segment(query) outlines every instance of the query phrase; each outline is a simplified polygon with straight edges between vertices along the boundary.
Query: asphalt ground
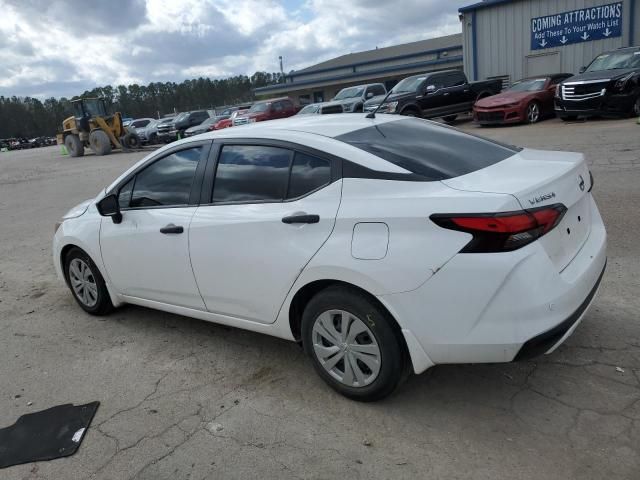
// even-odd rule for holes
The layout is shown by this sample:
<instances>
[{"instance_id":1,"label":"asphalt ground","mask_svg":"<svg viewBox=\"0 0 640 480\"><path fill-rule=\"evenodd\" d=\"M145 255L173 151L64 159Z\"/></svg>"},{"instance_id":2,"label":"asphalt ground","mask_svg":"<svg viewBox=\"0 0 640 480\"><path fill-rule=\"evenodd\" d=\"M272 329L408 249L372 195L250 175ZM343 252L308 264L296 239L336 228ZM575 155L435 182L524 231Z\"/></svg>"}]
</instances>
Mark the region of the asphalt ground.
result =
<instances>
[{"instance_id":1,"label":"asphalt ground","mask_svg":"<svg viewBox=\"0 0 640 480\"><path fill-rule=\"evenodd\" d=\"M583 323L561 348L551 355L528 362L510 364L437 366L419 376L412 376L395 395L379 403L363 404L344 399L325 386L297 345L278 339L138 307L123 307L104 319L88 316L76 305L66 287L56 279L50 254L54 223L72 206L93 195L144 154L137 153L69 158L53 147L0 154L0 427L12 424L20 415L65 403L81 404L96 400L102 402L77 454L71 457L0 470L1 479L243 479L334 478L371 479L636 479L640 476L640 127L634 120L604 120L567 124L551 119L534 126L480 128L465 120L456 127L505 142L536 148L585 152L595 178L594 194L609 232L608 265L602 287Z\"/></svg>"}]
</instances>

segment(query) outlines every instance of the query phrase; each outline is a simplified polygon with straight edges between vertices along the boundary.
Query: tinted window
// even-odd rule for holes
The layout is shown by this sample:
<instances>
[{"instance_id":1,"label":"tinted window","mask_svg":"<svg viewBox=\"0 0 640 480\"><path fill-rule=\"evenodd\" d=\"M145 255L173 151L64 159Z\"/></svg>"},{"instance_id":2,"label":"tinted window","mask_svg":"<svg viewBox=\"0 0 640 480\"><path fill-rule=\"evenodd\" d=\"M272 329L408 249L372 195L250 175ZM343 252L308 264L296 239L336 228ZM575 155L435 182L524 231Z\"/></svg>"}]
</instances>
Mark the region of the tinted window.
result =
<instances>
[{"instance_id":1,"label":"tinted window","mask_svg":"<svg viewBox=\"0 0 640 480\"><path fill-rule=\"evenodd\" d=\"M444 87L446 88L455 86L459 86L464 84L464 78L460 74L456 73L450 73L442 76L442 82Z\"/></svg>"},{"instance_id":2,"label":"tinted window","mask_svg":"<svg viewBox=\"0 0 640 480\"><path fill-rule=\"evenodd\" d=\"M374 85L369 88L369 91L375 96L381 95L385 95L387 93L382 85Z\"/></svg>"},{"instance_id":3,"label":"tinted window","mask_svg":"<svg viewBox=\"0 0 640 480\"><path fill-rule=\"evenodd\" d=\"M213 202L248 201L280 201L284 198L287 185L291 152L281 148L265 146L226 145L221 151L217 168L213 194Z\"/></svg>"},{"instance_id":4,"label":"tinted window","mask_svg":"<svg viewBox=\"0 0 640 480\"><path fill-rule=\"evenodd\" d=\"M281 112L283 109L283 103L281 102L275 102L273 105L273 110L277 112Z\"/></svg>"},{"instance_id":5,"label":"tinted window","mask_svg":"<svg viewBox=\"0 0 640 480\"><path fill-rule=\"evenodd\" d=\"M292 167L288 193L286 198L294 198L302 196L319 188L329 183L331 179L330 162L316 157L301 153L296 153Z\"/></svg>"},{"instance_id":6,"label":"tinted window","mask_svg":"<svg viewBox=\"0 0 640 480\"><path fill-rule=\"evenodd\" d=\"M503 160L517 153L518 149L485 139L464 133L454 129L419 119L403 119L357 130L335 138L373 154L422 177L426 180L440 180L452 178L478 170Z\"/></svg>"},{"instance_id":7,"label":"tinted window","mask_svg":"<svg viewBox=\"0 0 640 480\"><path fill-rule=\"evenodd\" d=\"M174 153L155 162L137 174L130 203L131 207L184 205L188 204L192 185L197 165L201 155L201 146Z\"/></svg>"}]
</instances>

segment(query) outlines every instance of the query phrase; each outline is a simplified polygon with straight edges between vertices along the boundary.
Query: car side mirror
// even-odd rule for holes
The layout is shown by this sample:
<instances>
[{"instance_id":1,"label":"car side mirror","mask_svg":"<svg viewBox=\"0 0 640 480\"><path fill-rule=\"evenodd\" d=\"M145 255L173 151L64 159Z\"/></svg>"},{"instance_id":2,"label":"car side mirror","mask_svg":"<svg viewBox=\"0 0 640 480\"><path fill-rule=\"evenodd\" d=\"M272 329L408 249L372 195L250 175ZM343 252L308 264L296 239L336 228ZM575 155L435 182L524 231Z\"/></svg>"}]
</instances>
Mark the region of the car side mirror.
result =
<instances>
[{"instance_id":1,"label":"car side mirror","mask_svg":"<svg viewBox=\"0 0 640 480\"><path fill-rule=\"evenodd\" d=\"M111 217L113 223L117 224L121 223L122 219L122 214L120 210L118 198L114 193L105 197L96 204L99 214L106 217Z\"/></svg>"},{"instance_id":2,"label":"car side mirror","mask_svg":"<svg viewBox=\"0 0 640 480\"><path fill-rule=\"evenodd\" d=\"M432 93L436 91L436 86L434 85L428 85L425 89L425 91L427 94Z\"/></svg>"},{"instance_id":3,"label":"car side mirror","mask_svg":"<svg viewBox=\"0 0 640 480\"><path fill-rule=\"evenodd\" d=\"M366 99L374 98L372 97L374 96L373 92L368 92L366 95Z\"/></svg>"},{"instance_id":4,"label":"car side mirror","mask_svg":"<svg viewBox=\"0 0 640 480\"><path fill-rule=\"evenodd\" d=\"M586 67L584 66L580 68L579 71L580 74L584 73L586 71Z\"/></svg>"}]
</instances>

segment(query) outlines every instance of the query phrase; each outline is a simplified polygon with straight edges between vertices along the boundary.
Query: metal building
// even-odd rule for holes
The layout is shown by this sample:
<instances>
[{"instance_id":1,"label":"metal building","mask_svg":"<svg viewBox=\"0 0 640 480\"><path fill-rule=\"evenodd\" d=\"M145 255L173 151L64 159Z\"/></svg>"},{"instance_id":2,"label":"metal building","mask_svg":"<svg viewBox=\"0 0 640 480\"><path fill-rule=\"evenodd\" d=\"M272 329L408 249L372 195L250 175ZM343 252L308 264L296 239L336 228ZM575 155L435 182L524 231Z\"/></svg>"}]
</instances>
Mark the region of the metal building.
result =
<instances>
[{"instance_id":1,"label":"metal building","mask_svg":"<svg viewBox=\"0 0 640 480\"><path fill-rule=\"evenodd\" d=\"M477 80L488 78L502 78L505 84L524 77L559 72L578 73L581 67L588 65L595 56L608 50L640 44L640 3L635 0L606 1L600 0L486 0L459 9L463 35L464 69L469 78Z\"/></svg>"},{"instance_id":2,"label":"metal building","mask_svg":"<svg viewBox=\"0 0 640 480\"><path fill-rule=\"evenodd\" d=\"M368 83L384 83L388 89L395 85L398 81L408 76L429 71L448 69L462 69L462 37L460 33L446 36L366 51L348 54L287 74L284 83L254 89L255 94L261 97L289 95L296 103L304 104L329 100L344 87Z\"/></svg>"}]
</instances>

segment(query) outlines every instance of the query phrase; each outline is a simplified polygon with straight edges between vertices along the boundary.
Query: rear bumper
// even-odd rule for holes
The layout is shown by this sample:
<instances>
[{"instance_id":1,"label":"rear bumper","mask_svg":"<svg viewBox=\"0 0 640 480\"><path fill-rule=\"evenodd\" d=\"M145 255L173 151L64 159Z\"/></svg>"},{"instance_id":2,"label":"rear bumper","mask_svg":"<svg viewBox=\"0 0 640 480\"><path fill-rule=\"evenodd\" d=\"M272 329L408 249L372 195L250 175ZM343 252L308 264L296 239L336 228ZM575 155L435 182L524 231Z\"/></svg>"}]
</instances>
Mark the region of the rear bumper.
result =
<instances>
[{"instance_id":1,"label":"rear bumper","mask_svg":"<svg viewBox=\"0 0 640 480\"><path fill-rule=\"evenodd\" d=\"M495 254L457 254L418 289L408 292L378 296L380 300L397 320L403 330L410 331L426 356L434 364L508 362L541 353L549 353L570 335L585 314L596 293L606 262L606 232L595 202L591 199L591 230L587 239L571 262L561 272L551 260L540 240L515 251ZM418 368L414 361L414 369L417 374L426 368Z\"/></svg>"}]
</instances>

